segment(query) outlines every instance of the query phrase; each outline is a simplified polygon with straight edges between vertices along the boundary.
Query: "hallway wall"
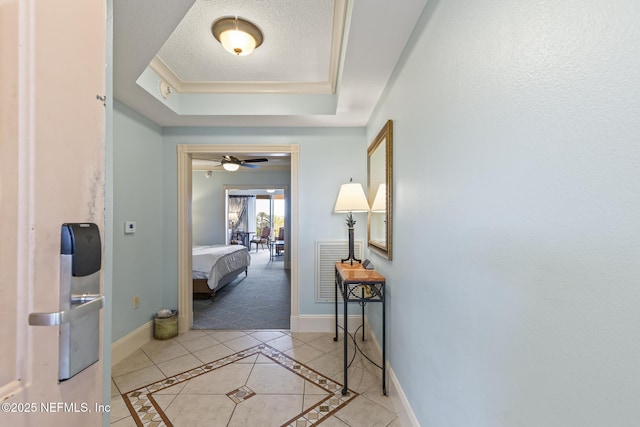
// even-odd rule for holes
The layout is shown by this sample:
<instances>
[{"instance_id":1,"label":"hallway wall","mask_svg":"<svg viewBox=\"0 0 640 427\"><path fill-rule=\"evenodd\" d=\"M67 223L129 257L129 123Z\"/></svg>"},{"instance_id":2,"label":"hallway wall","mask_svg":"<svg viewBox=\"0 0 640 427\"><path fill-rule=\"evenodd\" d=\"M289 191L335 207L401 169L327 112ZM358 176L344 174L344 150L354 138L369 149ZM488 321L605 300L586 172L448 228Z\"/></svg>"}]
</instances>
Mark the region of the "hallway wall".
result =
<instances>
[{"instance_id":1,"label":"hallway wall","mask_svg":"<svg viewBox=\"0 0 640 427\"><path fill-rule=\"evenodd\" d=\"M145 323L151 321L157 310L163 307L162 288L163 273L161 260L163 256L162 235L163 226L162 209L163 155L161 147L161 128L117 101L114 108L113 153L113 219L114 225L113 248L113 321L112 342L116 341ZM137 221L136 234L124 234L124 221ZM133 304L133 296L139 296L140 304L136 309Z\"/></svg>"},{"instance_id":2,"label":"hallway wall","mask_svg":"<svg viewBox=\"0 0 640 427\"><path fill-rule=\"evenodd\" d=\"M366 130L370 142L387 118L394 119L394 258L391 263L371 253L375 267L388 277L390 362L421 426L633 426L640 420L640 285L640 49L640 3L632 0L547 2L430 0L387 90ZM371 306L372 332L379 329L379 313Z\"/></svg>"}]
</instances>

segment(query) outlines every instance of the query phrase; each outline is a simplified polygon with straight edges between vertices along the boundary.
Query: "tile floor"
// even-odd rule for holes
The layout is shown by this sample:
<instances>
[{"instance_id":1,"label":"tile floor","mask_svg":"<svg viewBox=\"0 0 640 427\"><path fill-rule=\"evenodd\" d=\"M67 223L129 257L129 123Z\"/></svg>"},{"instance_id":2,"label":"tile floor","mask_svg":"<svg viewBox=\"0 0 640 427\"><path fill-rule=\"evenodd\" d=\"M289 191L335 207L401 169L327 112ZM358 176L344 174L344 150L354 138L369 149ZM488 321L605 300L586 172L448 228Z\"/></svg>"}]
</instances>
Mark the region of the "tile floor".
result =
<instances>
[{"instance_id":1,"label":"tile floor","mask_svg":"<svg viewBox=\"0 0 640 427\"><path fill-rule=\"evenodd\" d=\"M400 426L391 399L382 395L381 372L358 352L349 370L349 393L342 397L342 337L336 344L331 333L293 333L287 330L234 331L193 330L166 341L153 340L112 368L111 421L113 426L249 426L307 426L321 424L327 427ZM374 360L379 360L372 345L359 339L358 346ZM354 348L351 342L349 356L353 356Z\"/></svg>"}]
</instances>

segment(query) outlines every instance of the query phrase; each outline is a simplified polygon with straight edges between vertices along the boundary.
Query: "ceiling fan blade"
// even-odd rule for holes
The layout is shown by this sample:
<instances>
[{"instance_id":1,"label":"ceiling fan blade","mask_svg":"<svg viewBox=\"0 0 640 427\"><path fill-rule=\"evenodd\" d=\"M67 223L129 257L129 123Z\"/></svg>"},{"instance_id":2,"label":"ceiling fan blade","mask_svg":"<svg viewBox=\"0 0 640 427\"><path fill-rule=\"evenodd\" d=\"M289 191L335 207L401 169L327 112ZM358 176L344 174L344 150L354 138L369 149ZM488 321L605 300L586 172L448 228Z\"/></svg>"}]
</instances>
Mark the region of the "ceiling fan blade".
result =
<instances>
[{"instance_id":1,"label":"ceiling fan blade","mask_svg":"<svg viewBox=\"0 0 640 427\"><path fill-rule=\"evenodd\" d=\"M257 158L242 160L232 155L224 155L220 161L220 164L224 165L226 163L230 163L235 164L246 167L253 168L258 168L258 166L251 165L251 163L268 162L268 158Z\"/></svg>"}]
</instances>

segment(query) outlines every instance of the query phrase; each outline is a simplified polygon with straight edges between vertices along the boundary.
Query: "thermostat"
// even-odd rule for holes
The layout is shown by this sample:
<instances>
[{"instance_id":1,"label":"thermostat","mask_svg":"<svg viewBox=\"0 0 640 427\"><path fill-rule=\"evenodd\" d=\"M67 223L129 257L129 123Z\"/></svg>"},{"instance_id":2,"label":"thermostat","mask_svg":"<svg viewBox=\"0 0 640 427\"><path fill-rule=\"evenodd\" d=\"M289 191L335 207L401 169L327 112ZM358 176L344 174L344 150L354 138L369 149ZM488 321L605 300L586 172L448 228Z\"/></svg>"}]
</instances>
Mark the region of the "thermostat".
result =
<instances>
[{"instance_id":1,"label":"thermostat","mask_svg":"<svg viewBox=\"0 0 640 427\"><path fill-rule=\"evenodd\" d=\"M136 229L136 222L134 221L126 221L125 224L125 228L124 233L127 234L131 234L135 233Z\"/></svg>"}]
</instances>

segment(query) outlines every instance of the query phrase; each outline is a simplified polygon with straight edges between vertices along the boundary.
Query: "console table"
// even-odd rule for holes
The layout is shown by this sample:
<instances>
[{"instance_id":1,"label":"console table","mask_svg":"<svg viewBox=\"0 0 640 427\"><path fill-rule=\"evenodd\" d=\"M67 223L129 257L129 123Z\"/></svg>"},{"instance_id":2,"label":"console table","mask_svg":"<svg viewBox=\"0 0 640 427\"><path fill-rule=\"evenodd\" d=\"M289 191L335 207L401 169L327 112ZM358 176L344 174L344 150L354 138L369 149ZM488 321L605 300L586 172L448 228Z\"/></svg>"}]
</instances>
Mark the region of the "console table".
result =
<instances>
[{"instance_id":1,"label":"console table","mask_svg":"<svg viewBox=\"0 0 640 427\"><path fill-rule=\"evenodd\" d=\"M273 260L275 256L280 255L280 253L284 248L284 240L270 240L269 242L270 254L270 259Z\"/></svg>"},{"instance_id":2,"label":"console table","mask_svg":"<svg viewBox=\"0 0 640 427\"><path fill-rule=\"evenodd\" d=\"M344 384L341 394L346 395L348 388L347 362L348 356L348 347L347 343L348 331L348 303L353 302L359 303L362 308L362 325L363 331L362 335L363 341L365 336L364 325L364 313L365 305L369 302L377 302L382 304L382 386L383 394L387 396L386 383L386 331L385 292L385 277L373 270L367 270L360 264L350 264L337 262L335 266L335 334L334 341L338 341L338 291L342 296L344 311L344 330L343 334L344 348Z\"/></svg>"}]
</instances>

